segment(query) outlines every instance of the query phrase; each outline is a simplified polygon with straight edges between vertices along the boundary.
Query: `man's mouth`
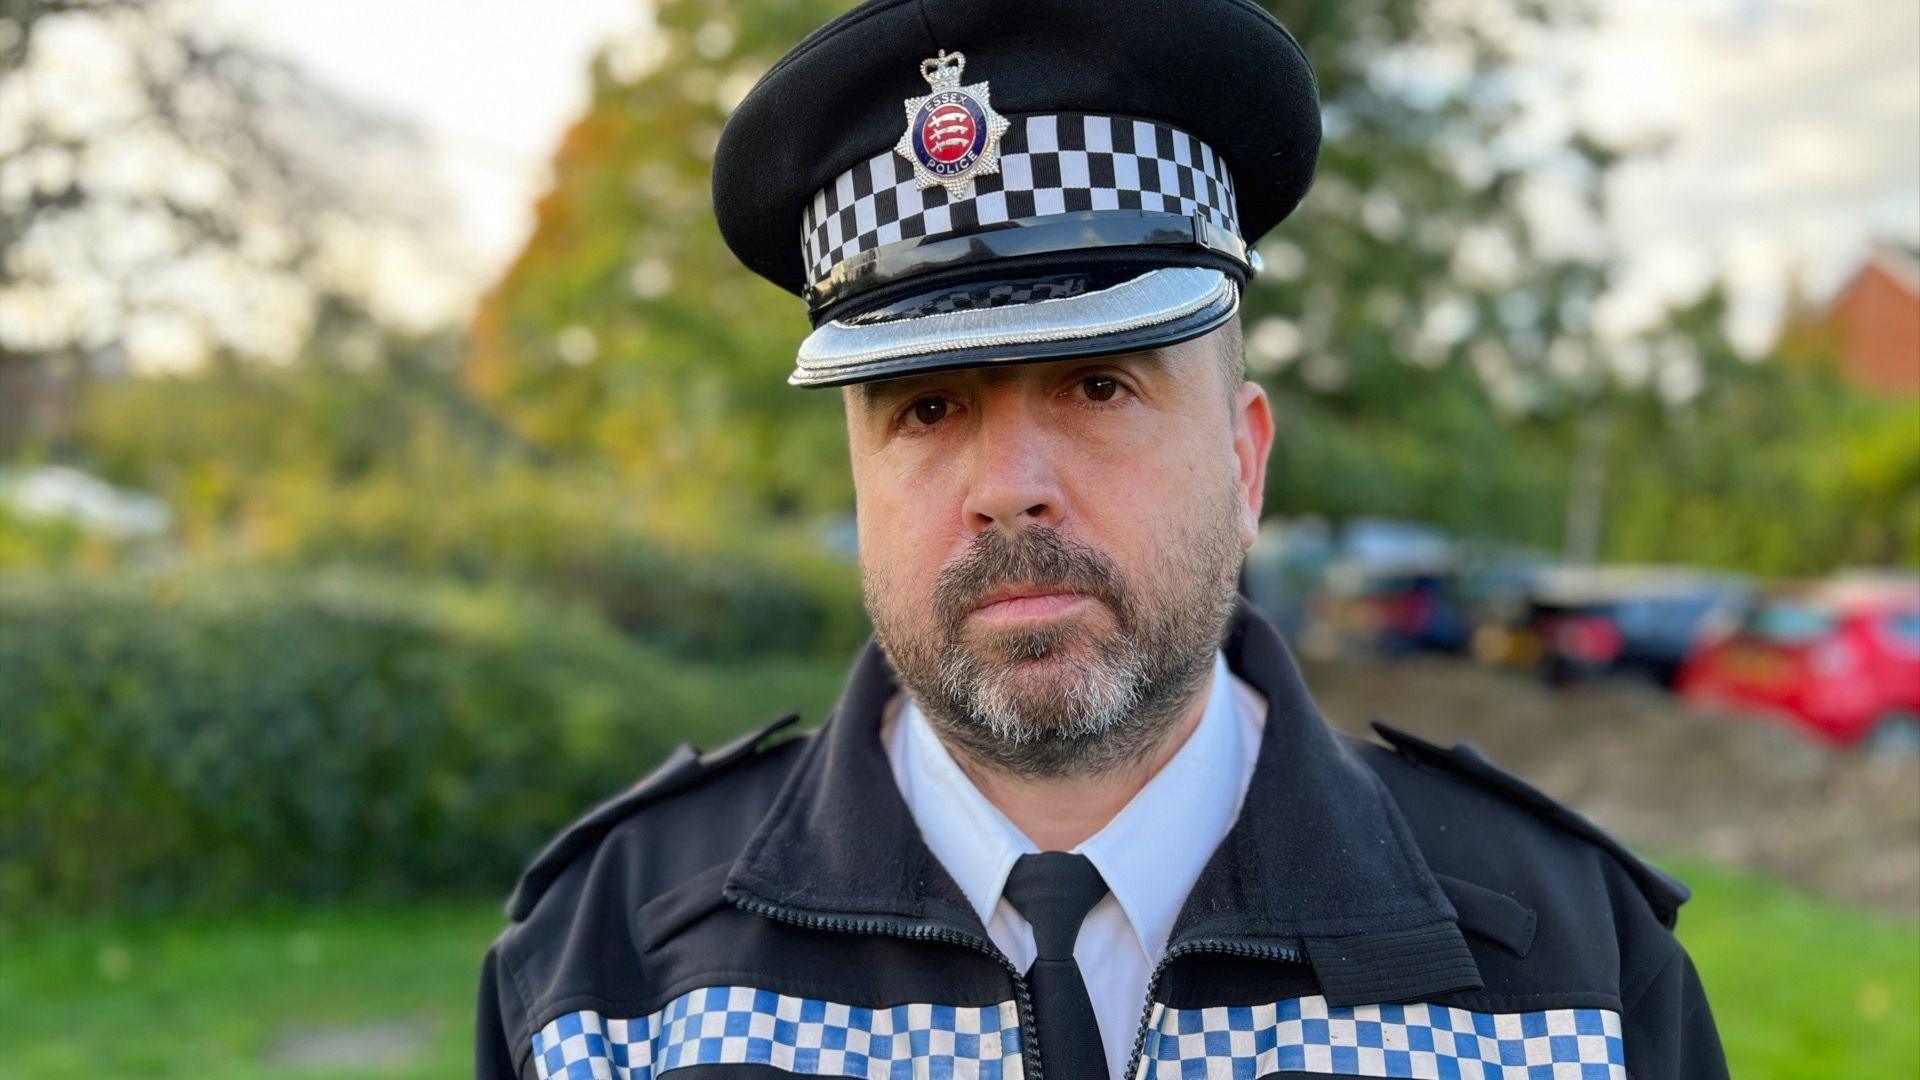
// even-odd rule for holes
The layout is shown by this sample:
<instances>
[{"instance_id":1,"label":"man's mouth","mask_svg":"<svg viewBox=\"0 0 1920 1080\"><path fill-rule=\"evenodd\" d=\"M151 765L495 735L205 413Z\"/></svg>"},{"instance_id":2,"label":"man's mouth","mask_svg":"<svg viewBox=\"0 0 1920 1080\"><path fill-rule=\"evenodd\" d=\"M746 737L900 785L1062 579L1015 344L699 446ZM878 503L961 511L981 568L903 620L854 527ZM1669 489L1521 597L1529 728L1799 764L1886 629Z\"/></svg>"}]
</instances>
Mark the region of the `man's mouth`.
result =
<instances>
[{"instance_id":1,"label":"man's mouth","mask_svg":"<svg viewBox=\"0 0 1920 1080\"><path fill-rule=\"evenodd\" d=\"M1004 585L994 587L983 594L970 614L974 617L995 624L1006 624L1050 619L1065 614L1092 599L1085 594L1060 586Z\"/></svg>"}]
</instances>

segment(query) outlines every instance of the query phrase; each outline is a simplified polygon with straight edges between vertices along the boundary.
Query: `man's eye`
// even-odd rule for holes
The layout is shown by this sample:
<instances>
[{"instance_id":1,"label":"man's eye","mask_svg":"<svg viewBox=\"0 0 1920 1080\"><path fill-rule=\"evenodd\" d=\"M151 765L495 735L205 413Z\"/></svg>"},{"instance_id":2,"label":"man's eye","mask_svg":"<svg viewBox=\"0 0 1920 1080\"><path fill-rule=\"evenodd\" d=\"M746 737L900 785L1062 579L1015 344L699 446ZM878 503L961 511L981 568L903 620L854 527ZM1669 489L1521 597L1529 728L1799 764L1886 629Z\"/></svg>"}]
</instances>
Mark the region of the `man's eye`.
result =
<instances>
[{"instance_id":1,"label":"man's eye","mask_svg":"<svg viewBox=\"0 0 1920 1080\"><path fill-rule=\"evenodd\" d=\"M1105 402L1114 398L1120 389L1118 382L1112 376L1094 375L1082 379L1081 386L1088 399L1095 402Z\"/></svg>"},{"instance_id":2,"label":"man's eye","mask_svg":"<svg viewBox=\"0 0 1920 1080\"><path fill-rule=\"evenodd\" d=\"M930 426L936 424L948 414L949 403L945 398L929 397L916 402L910 409L909 415L921 425Z\"/></svg>"}]
</instances>

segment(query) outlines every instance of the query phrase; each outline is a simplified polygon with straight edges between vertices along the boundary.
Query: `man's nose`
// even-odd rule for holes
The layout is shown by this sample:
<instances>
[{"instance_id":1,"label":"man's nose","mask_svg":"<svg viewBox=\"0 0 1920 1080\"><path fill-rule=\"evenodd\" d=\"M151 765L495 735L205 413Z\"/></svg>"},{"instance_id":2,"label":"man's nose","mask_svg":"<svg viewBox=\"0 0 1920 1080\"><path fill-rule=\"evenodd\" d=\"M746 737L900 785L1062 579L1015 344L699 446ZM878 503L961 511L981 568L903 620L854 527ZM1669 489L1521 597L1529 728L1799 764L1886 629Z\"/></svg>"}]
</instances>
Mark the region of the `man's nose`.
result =
<instances>
[{"instance_id":1,"label":"man's nose","mask_svg":"<svg viewBox=\"0 0 1920 1080\"><path fill-rule=\"evenodd\" d=\"M996 526L1009 530L1035 524L1057 526L1066 510L1047 430L1041 418L1034 416L1024 402L1003 401L985 402L972 446L969 491L962 510L967 528L974 534Z\"/></svg>"}]
</instances>

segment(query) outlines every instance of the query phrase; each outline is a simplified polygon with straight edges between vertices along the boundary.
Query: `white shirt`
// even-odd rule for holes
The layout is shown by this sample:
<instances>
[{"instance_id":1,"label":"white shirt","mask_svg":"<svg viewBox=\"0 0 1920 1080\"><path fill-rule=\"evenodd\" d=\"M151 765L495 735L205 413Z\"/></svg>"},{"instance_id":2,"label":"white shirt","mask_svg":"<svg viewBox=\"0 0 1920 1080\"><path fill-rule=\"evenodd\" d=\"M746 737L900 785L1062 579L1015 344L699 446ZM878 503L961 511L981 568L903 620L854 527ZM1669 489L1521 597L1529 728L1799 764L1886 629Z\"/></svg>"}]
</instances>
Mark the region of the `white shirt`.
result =
<instances>
[{"instance_id":1,"label":"white shirt","mask_svg":"<svg viewBox=\"0 0 1920 1080\"><path fill-rule=\"evenodd\" d=\"M1227 669L1224 657L1217 653L1207 704L1200 722L1174 755L1109 823L1073 850L1090 858L1112 891L1093 908L1081 926L1073 954L1088 987L1113 1079L1122 1078L1144 1010L1149 976L1165 950L1177 914L1205 864L1237 818L1258 753L1266 706L1259 694ZM1037 954L1030 925L1000 894L1017 857L1040 850L980 793L954 760L910 696L906 696L881 730L895 780L930 850L965 892L995 945L1024 973Z\"/></svg>"}]
</instances>

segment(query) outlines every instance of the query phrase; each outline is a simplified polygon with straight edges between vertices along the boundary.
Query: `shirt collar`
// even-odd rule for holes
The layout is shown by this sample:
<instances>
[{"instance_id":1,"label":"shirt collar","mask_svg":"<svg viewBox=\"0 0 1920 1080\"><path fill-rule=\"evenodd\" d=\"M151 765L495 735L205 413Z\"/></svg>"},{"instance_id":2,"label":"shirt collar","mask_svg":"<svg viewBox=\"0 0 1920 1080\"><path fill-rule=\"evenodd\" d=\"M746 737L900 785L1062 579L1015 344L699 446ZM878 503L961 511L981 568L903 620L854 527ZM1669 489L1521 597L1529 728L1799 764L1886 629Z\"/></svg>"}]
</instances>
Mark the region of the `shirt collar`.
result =
<instances>
[{"instance_id":1,"label":"shirt collar","mask_svg":"<svg viewBox=\"0 0 1920 1080\"><path fill-rule=\"evenodd\" d=\"M1182 904L1210 855L1233 823L1245 794L1252 763L1225 655L1217 653L1202 719L1175 754L1104 828L1074 849L1094 862L1127 917L1146 956L1156 960L1164 950ZM983 924L990 922L1013 864L1020 855L1040 850L980 792L954 760L912 698L907 696L896 719L884 734L891 767L927 846L958 884Z\"/></svg>"},{"instance_id":2,"label":"shirt collar","mask_svg":"<svg viewBox=\"0 0 1920 1080\"><path fill-rule=\"evenodd\" d=\"M1180 749L1104 828L1076 848L1095 864L1127 916L1147 957L1157 960L1164 951L1180 909L1213 850L1232 827L1244 797L1252 763L1244 745L1232 681L1224 657L1217 653L1208 700L1200 722Z\"/></svg>"}]
</instances>

